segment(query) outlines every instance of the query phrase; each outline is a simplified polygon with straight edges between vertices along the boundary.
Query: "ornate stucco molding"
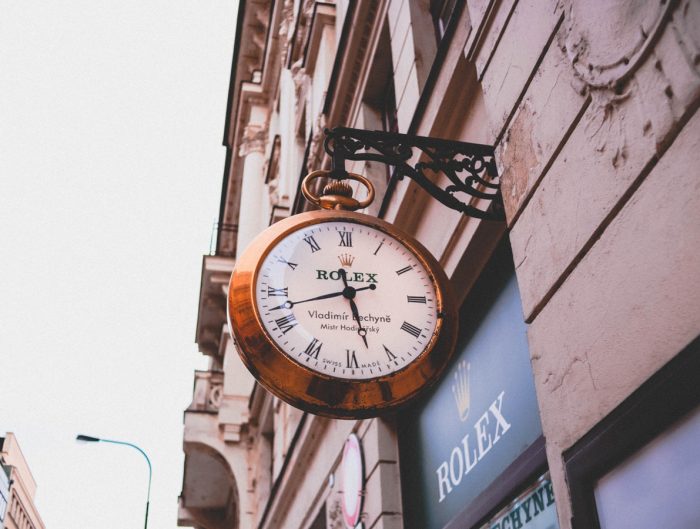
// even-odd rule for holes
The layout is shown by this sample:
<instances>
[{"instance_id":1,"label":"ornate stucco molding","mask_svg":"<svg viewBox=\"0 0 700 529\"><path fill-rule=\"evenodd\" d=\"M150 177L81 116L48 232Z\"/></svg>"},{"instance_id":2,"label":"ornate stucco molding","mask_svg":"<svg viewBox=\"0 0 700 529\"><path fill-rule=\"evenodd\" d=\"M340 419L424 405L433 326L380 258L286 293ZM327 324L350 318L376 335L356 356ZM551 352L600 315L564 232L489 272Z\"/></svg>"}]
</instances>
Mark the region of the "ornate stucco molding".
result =
<instances>
[{"instance_id":1,"label":"ornate stucco molding","mask_svg":"<svg viewBox=\"0 0 700 529\"><path fill-rule=\"evenodd\" d=\"M280 44L280 52L281 64L285 65L286 63L288 51L292 41L294 24L294 17L293 0L285 0L282 9L281 19L279 31Z\"/></svg>"},{"instance_id":2,"label":"ornate stucco molding","mask_svg":"<svg viewBox=\"0 0 700 529\"><path fill-rule=\"evenodd\" d=\"M266 144L267 134L267 127L259 124L249 124L244 129L240 143L239 150L239 157L246 157L247 155L255 152L260 153L264 153Z\"/></svg>"},{"instance_id":3,"label":"ornate stucco molding","mask_svg":"<svg viewBox=\"0 0 700 529\"><path fill-rule=\"evenodd\" d=\"M631 0L617 0L603 3L572 1L565 11L565 21L566 33L565 44L567 55L578 78L590 88L619 90L619 85L624 82L638 69L652 49L670 18L677 2L672 0L664 2L642 2Z\"/></svg>"},{"instance_id":4,"label":"ornate stucco molding","mask_svg":"<svg viewBox=\"0 0 700 529\"><path fill-rule=\"evenodd\" d=\"M664 1L618 0L601 3L581 2L570 0L565 10L564 31L560 41L575 74L574 86L580 94L590 96L591 106L584 123L588 140L596 144L599 151L607 151L612 154L611 163L616 168L627 162L632 142L639 142L639 133L631 131L625 121L633 120L641 130L641 137L652 136L657 147L663 145L673 136L676 125L694 104L700 93L700 4L693 0L668 0Z\"/></svg>"},{"instance_id":5,"label":"ornate stucco molding","mask_svg":"<svg viewBox=\"0 0 700 529\"><path fill-rule=\"evenodd\" d=\"M309 154L307 162L307 171L310 172L320 168L324 156L323 145L325 138L324 129L325 131L327 123L325 115L321 113L315 117L312 129L313 133L309 149Z\"/></svg>"},{"instance_id":6,"label":"ornate stucco molding","mask_svg":"<svg viewBox=\"0 0 700 529\"><path fill-rule=\"evenodd\" d=\"M299 123L301 117L302 111L308 102L306 100L308 94L309 78L305 70L302 66L303 61L300 59L293 64L290 70L291 71L295 94L294 99L294 110L295 122Z\"/></svg>"}]
</instances>

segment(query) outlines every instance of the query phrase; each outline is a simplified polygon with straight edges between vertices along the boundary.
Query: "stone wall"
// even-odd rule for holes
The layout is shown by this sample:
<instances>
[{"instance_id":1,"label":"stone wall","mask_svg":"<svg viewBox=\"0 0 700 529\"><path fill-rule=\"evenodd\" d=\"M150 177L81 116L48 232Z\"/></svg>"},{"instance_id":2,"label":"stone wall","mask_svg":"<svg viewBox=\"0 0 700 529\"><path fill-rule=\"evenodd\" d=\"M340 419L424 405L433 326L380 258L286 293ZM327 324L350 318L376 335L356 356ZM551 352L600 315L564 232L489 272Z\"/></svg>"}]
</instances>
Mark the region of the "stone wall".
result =
<instances>
[{"instance_id":1,"label":"stone wall","mask_svg":"<svg viewBox=\"0 0 700 529\"><path fill-rule=\"evenodd\" d=\"M503 193L531 350L531 355L561 525L568 528L570 513L567 488L561 454L700 333L700 296L696 281L700 263L700 182L696 168L700 160L700 118L696 114L700 92L699 41L700 7L694 2L530 2L521 0L511 9L501 30L499 14L492 15L500 34L483 74L477 67L493 133L498 142ZM507 1L498 10L509 10Z\"/></svg>"}]
</instances>

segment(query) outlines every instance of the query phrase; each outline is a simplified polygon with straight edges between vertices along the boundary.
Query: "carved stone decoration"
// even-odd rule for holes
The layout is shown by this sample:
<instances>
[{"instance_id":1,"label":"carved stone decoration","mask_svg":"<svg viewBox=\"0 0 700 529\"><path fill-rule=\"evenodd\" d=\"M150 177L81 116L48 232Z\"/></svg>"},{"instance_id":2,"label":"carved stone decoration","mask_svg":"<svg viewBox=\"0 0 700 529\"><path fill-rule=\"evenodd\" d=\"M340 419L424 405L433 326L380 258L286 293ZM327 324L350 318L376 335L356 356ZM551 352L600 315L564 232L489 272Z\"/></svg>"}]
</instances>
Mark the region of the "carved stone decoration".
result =
<instances>
[{"instance_id":1,"label":"carved stone decoration","mask_svg":"<svg viewBox=\"0 0 700 529\"><path fill-rule=\"evenodd\" d=\"M293 0L285 0L282 9L281 19L279 32L280 44L280 56L282 65L286 65L288 51L292 40L294 23L294 17Z\"/></svg>"},{"instance_id":2,"label":"carved stone decoration","mask_svg":"<svg viewBox=\"0 0 700 529\"><path fill-rule=\"evenodd\" d=\"M258 124L248 124L245 128L241 140L239 150L239 156L244 157L253 152L264 153L266 144L267 133L267 129L264 125Z\"/></svg>"},{"instance_id":3,"label":"carved stone decoration","mask_svg":"<svg viewBox=\"0 0 700 529\"><path fill-rule=\"evenodd\" d=\"M311 139L307 164L307 171L310 172L320 167L323 155L323 144L325 140L324 130L326 129L326 116L322 113L315 117L313 128L313 135Z\"/></svg>"},{"instance_id":4,"label":"carved stone decoration","mask_svg":"<svg viewBox=\"0 0 700 529\"><path fill-rule=\"evenodd\" d=\"M312 16L313 14L315 2L314 0L304 0L304 4L302 5L300 18L297 22L297 31L295 49L295 53L292 59L293 61L298 60L303 60L303 56L304 44L307 40L308 32L310 29Z\"/></svg>"},{"instance_id":5,"label":"carved stone decoration","mask_svg":"<svg viewBox=\"0 0 700 529\"><path fill-rule=\"evenodd\" d=\"M280 183L279 172L279 165L281 145L281 140L279 135L276 135L273 141L271 152L265 164L264 172L266 176L265 181L269 196L270 204L274 207L279 206L280 200L278 189Z\"/></svg>"},{"instance_id":6,"label":"carved stone decoration","mask_svg":"<svg viewBox=\"0 0 700 529\"><path fill-rule=\"evenodd\" d=\"M269 2L265 3L255 3L255 8L246 10L244 21L246 34L250 36L241 42L241 48L237 68L241 68L242 79L250 80L256 71L262 67L264 53L267 35L267 28L269 21Z\"/></svg>"},{"instance_id":7,"label":"carved stone decoration","mask_svg":"<svg viewBox=\"0 0 700 529\"><path fill-rule=\"evenodd\" d=\"M573 68L577 92L591 97L591 108L587 111L584 124L587 138L599 152L609 153L613 167L618 168L627 162L635 145L639 145L643 138L650 138L658 152L674 135L674 128L693 107L700 96L700 4L695 0L619 0L584 2L570 0L565 10L564 34L560 42Z\"/></svg>"},{"instance_id":8,"label":"carved stone decoration","mask_svg":"<svg viewBox=\"0 0 700 529\"><path fill-rule=\"evenodd\" d=\"M628 159L628 149L623 120L616 114L620 114L619 105L631 95L629 90L619 96L612 93L596 91L592 92L592 107L598 109L594 112L589 114L585 119L584 124L587 140L596 146L596 150L600 152L609 151L611 157L610 162L616 169Z\"/></svg>"},{"instance_id":9,"label":"carved stone decoration","mask_svg":"<svg viewBox=\"0 0 700 529\"><path fill-rule=\"evenodd\" d=\"M578 77L591 88L606 88L615 89L619 83L623 82L638 68L652 48L669 19L676 2L672 0L601 0L596 2L571 1L566 11L566 34L565 45L568 56Z\"/></svg>"},{"instance_id":10,"label":"carved stone decoration","mask_svg":"<svg viewBox=\"0 0 700 529\"><path fill-rule=\"evenodd\" d=\"M223 396L223 383L212 383L209 389L209 393L207 401L207 408L213 411L217 411L220 407Z\"/></svg>"},{"instance_id":11,"label":"carved stone decoration","mask_svg":"<svg viewBox=\"0 0 700 529\"><path fill-rule=\"evenodd\" d=\"M309 77L302 65L302 60L300 59L292 65L291 70L295 93L294 102L295 109L294 110L295 122L299 123L304 105L308 91Z\"/></svg>"},{"instance_id":12,"label":"carved stone decoration","mask_svg":"<svg viewBox=\"0 0 700 529\"><path fill-rule=\"evenodd\" d=\"M695 72L700 73L700 29L700 3L695 0L683 0L674 14L673 23L673 27L676 39L688 62L694 68Z\"/></svg>"}]
</instances>

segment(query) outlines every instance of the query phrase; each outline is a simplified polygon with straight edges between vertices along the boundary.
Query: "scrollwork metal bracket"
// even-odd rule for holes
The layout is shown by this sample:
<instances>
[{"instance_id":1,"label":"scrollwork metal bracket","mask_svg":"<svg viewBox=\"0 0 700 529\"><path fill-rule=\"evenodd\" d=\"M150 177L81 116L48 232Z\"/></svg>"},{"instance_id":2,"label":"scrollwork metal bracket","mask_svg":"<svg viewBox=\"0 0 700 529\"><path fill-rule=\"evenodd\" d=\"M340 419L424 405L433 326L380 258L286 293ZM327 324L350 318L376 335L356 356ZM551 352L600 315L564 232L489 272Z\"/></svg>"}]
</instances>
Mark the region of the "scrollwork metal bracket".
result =
<instances>
[{"instance_id":1,"label":"scrollwork metal bracket","mask_svg":"<svg viewBox=\"0 0 700 529\"><path fill-rule=\"evenodd\" d=\"M325 129L324 149L333 160L331 177L342 180L346 177L345 160L378 162L396 167L392 180L409 177L433 197L449 208L477 218L489 220L505 220L493 146L427 137L378 131L369 131L344 127L338 127L331 130ZM435 183L438 173L444 174L450 182L444 188ZM420 151L419 161L413 165L409 163L417 153L416 149ZM475 203L485 201L488 209L479 209Z\"/></svg>"}]
</instances>

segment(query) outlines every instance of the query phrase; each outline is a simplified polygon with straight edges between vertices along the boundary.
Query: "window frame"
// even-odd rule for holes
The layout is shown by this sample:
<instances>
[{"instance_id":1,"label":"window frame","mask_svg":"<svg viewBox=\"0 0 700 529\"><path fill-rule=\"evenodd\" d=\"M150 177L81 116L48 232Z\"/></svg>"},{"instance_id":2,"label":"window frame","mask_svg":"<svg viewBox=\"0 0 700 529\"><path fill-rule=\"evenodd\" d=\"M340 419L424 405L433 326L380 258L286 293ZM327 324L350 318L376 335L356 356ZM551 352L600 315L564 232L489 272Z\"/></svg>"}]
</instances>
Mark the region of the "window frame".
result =
<instances>
[{"instance_id":1,"label":"window frame","mask_svg":"<svg viewBox=\"0 0 700 529\"><path fill-rule=\"evenodd\" d=\"M436 37L436 42L439 44L447 32L449 26L455 16L457 9L458 0L430 0L430 4L429 9L433 24Z\"/></svg>"},{"instance_id":2,"label":"window frame","mask_svg":"<svg viewBox=\"0 0 700 529\"><path fill-rule=\"evenodd\" d=\"M594 492L597 481L695 409L700 403L700 386L697 382L697 375L700 371L700 335L687 345L682 351L642 385L571 448L564 452L564 463L571 496L572 518L572 529L600 529Z\"/></svg>"}]
</instances>

